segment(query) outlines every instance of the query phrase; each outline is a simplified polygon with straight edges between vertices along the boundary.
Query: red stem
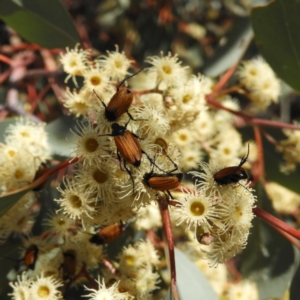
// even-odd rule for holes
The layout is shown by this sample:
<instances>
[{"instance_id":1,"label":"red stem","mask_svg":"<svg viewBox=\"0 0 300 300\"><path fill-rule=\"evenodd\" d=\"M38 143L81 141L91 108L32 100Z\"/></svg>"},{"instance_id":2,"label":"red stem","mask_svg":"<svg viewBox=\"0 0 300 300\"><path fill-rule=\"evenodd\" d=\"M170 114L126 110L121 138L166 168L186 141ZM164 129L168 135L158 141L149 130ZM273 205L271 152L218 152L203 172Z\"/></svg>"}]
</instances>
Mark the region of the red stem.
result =
<instances>
[{"instance_id":1,"label":"red stem","mask_svg":"<svg viewBox=\"0 0 300 300\"><path fill-rule=\"evenodd\" d=\"M242 118L247 122L250 124L255 125L262 125L271 127L282 128L290 129L295 130L300 130L300 126L298 125L291 124L263 119L257 118L250 115L244 113L240 111L236 111L231 109L224 106L219 102L215 100L215 95L213 94L208 94L210 95L206 95L206 99L207 103L221 109L229 112Z\"/></svg>"},{"instance_id":2,"label":"red stem","mask_svg":"<svg viewBox=\"0 0 300 300\"><path fill-rule=\"evenodd\" d=\"M289 234L282 230L278 228L274 228L280 233L289 241L299 250L300 250L300 245L298 241L296 240L298 239L296 239Z\"/></svg>"},{"instance_id":3,"label":"red stem","mask_svg":"<svg viewBox=\"0 0 300 300\"><path fill-rule=\"evenodd\" d=\"M0 199L10 195L16 194L27 190L32 189L38 186L48 179L50 176L54 174L61 169L65 168L70 165L76 163L79 159L79 157L75 157L75 158L62 162L59 164L54 168L50 170L33 182L32 183L21 188L10 192L0 196Z\"/></svg>"},{"instance_id":4,"label":"red stem","mask_svg":"<svg viewBox=\"0 0 300 300\"><path fill-rule=\"evenodd\" d=\"M237 65L234 65L226 71L226 73L222 76L218 82L214 87L212 93L215 93L219 91L224 87L231 77L235 71L237 67Z\"/></svg>"},{"instance_id":5,"label":"red stem","mask_svg":"<svg viewBox=\"0 0 300 300\"><path fill-rule=\"evenodd\" d=\"M12 60L6 56L2 54L0 54L0 61L1 61L9 65L11 64Z\"/></svg>"},{"instance_id":6,"label":"red stem","mask_svg":"<svg viewBox=\"0 0 300 300\"><path fill-rule=\"evenodd\" d=\"M261 134L260 129L258 126L254 126L254 131L255 139L257 147L258 152L257 163L254 164L253 169L253 176L254 178L253 182L254 184L260 180L260 179L264 179L264 160L263 145L262 138Z\"/></svg>"},{"instance_id":7,"label":"red stem","mask_svg":"<svg viewBox=\"0 0 300 300\"><path fill-rule=\"evenodd\" d=\"M158 201L161 215L162 216L163 228L165 236L166 236L169 253L170 272L171 278L171 286L173 294L175 300L179 300L179 298L176 285L176 272L175 261L174 246L172 230L170 216L168 208L168 204L164 198L160 198L160 201Z\"/></svg>"},{"instance_id":8,"label":"red stem","mask_svg":"<svg viewBox=\"0 0 300 300\"><path fill-rule=\"evenodd\" d=\"M282 229L282 231L286 232L290 235L299 240L300 240L300 231L290 226L281 220L277 218L265 211L257 207L253 208L253 210L255 215L261 218L269 224L276 229L279 229L279 233Z\"/></svg>"}]
</instances>

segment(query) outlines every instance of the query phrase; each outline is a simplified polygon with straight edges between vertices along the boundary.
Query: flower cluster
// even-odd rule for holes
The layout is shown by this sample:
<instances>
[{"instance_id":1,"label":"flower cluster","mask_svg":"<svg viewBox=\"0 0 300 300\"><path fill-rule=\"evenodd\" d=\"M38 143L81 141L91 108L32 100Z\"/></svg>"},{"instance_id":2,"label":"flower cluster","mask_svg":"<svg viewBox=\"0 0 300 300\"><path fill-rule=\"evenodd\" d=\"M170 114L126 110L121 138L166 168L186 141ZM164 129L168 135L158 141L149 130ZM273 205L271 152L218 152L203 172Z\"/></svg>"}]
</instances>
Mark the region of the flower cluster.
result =
<instances>
[{"instance_id":1,"label":"flower cluster","mask_svg":"<svg viewBox=\"0 0 300 300\"><path fill-rule=\"evenodd\" d=\"M118 283L120 282L115 283L109 287L106 287L106 285L104 280L102 277L102 283L99 276L97 281L96 279L96 281L98 285L98 289L93 289L86 287L84 288L91 293L87 294L89 295L85 295L88 299L93 300L105 299L118 300L129 300L134 298L129 294L124 292L125 293L120 293L118 289Z\"/></svg>"},{"instance_id":2,"label":"flower cluster","mask_svg":"<svg viewBox=\"0 0 300 300\"><path fill-rule=\"evenodd\" d=\"M64 187L60 188L61 198L56 200L60 205L63 213L76 220L80 220L85 227L127 220L135 216L141 207L147 207L155 197L155 191L148 186L144 174L168 174L170 170L175 170L176 165L185 170L195 169L202 160L201 145L205 142L205 150L209 149L211 159L225 165L237 165L242 146L241 137L231 124L232 118L229 113L216 111L207 109L204 96L211 91L212 81L202 76L189 75L186 67L182 67L178 57L171 54L151 57L146 60L152 67L130 78L130 84L137 90L148 90L147 94L135 92L136 98L128 111L118 116L117 120L109 121L106 114L107 104L124 88L118 87L117 92L112 92L113 80L119 80L126 75L131 62L118 50L93 61L86 59L89 53L77 49L62 56L62 62L81 60L76 64L85 66L81 73L84 78L84 84L78 95L83 91L86 97L81 101L85 101L88 113L82 113L85 118L85 124L81 123L77 133L75 154L81 157L74 176L64 179ZM202 243L207 243L211 236L213 240L209 257L213 264L227 260L244 247L251 225L253 203L255 199L246 181L233 185L219 186L214 179L214 175L219 169L202 163L205 173L192 173L205 180L196 182L195 189L191 192L186 191L179 205L173 213L178 216L178 224L185 223L188 229L192 229ZM139 167L134 167L132 163L127 163L117 145L113 127L116 122L123 128L130 131L137 138L143 152ZM238 109L238 103L226 95L222 100L223 105L232 109ZM89 71L93 69L93 77L85 77ZM72 77L79 74L77 69L73 73L69 72ZM81 112L70 109L76 116ZM68 98L65 102L70 107ZM71 70L67 65L65 71ZM126 93L132 93L128 88Z\"/></svg>"},{"instance_id":3,"label":"flower cluster","mask_svg":"<svg viewBox=\"0 0 300 300\"><path fill-rule=\"evenodd\" d=\"M238 71L238 75L240 82L249 92L248 96L253 103L255 110L264 110L273 102L278 102L278 97L280 93L280 83L270 66L260 57L249 61L245 61Z\"/></svg>"},{"instance_id":4,"label":"flower cluster","mask_svg":"<svg viewBox=\"0 0 300 300\"><path fill-rule=\"evenodd\" d=\"M286 173L287 174L291 172L295 171L297 165L300 161L299 156L300 158L300 151L299 153L300 145L300 132L297 130L284 129L283 132L287 137L286 139L279 142L277 146L277 151L281 152L285 161L280 167L282 172ZM297 123L295 123L295 125L300 125Z\"/></svg>"},{"instance_id":5,"label":"flower cluster","mask_svg":"<svg viewBox=\"0 0 300 300\"><path fill-rule=\"evenodd\" d=\"M254 217L252 211L255 200L251 189L247 180L243 180L226 184L220 184L216 181L215 176L222 168L215 164L202 163L202 172L191 172L196 178L194 190L185 192L178 200L178 206L173 208L173 212L178 224L186 224L187 228L193 231L195 236L201 245L205 245L201 249L204 251L212 266L223 263L238 253L245 247L251 226L251 221Z\"/></svg>"},{"instance_id":6,"label":"flower cluster","mask_svg":"<svg viewBox=\"0 0 300 300\"><path fill-rule=\"evenodd\" d=\"M39 168L50 156L50 148L47 139L47 135L44 128L45 124L36 124L31 122L27 119L20 119L16 124L12 124L7 128L5 138L5 144L0 144L0 155L1 159L0 174L0 194L3 195L14 190L20 189L33 181L36 173ZM34 222L35 212L31 209L36 202L36 195L31 191L23 196L0 220L0 240L4 243L11 234L22 235L30 232Z\"/></svg>"},{"instance_id":7,"label":"flower cluster","mask_svg":"<svg viewBox=\"0 0 300 300\"><path fill-rule=\"evenodd\" d=\"M28 279L26 273L24 273L20 276L18 276L18 281L10 284L13 289L13 292L9 294L11 295L13 300L27 300L31 299L42 300L57 300L61 299L61 292L57 289L63 284L50 276L46 277L42 274L34 280L32 279Z\"/></svg>"},{"instance_id":8,"label":"flower cluster","mask_svg":"<svg viewBox=\"0 0 300 300\"><path fill-rule=\"evenodd\" d=\"M188 171L202 167L203 172L192 172L197 179L192 189L182 188L182 192L172 204L177 203L172 212L177 224L192 231L212 265L224 262L233 256L245 246L251 225L254 197L248 183L244 180L232 184L220 185L213 176L224 166L239 166L239 156L246 151L241 136L233 126L233 116L225 111L218 111L206 106L205 95L212 91L213 81L201 75L191 75L176 56L170 54L146 58L151 67L133 73L128 71L133 63L118 49L94 59L90 56L90 51L81 49L77 46L60 57L64 70L68 75L66 80L72 79L77 89L67 90L62 102L70 113L80 118L74 131L74 154L77 158L72 174L64 177L58 190L61 195L54 200L59 207L56 214L50 214L44 224L47 228L43 236L24 238L19 271L26 268L28 277L35 278L42 273L46 276L52 276L68 287L86 284L99 269L103 278L98 278L98 289L86 287L92 300L104 296L114 299L150 299L160 280L157 270L159 260L158 255L149 241L142 241L122 248L115 260L107 260L105 244L114 240L131 225L136 229L148 231L162 226L156 201L163 192L179 186L183 175L180 170ZM41 143L36 160L40 163L48 158L43 138L39 138ZM224 106L236 110L240 107L235 100L227 96L220 99ZM218 165L202 163L205 151ZM36 170L26 174L31 182ZM82 77L82 87L77 82L77 76ZM8 133L13 137L14 133L11 128ZM11 190L9 185L2 190ZM169 175L171 183L165 180Z\"/></svg>"},{"instance_id":9,"label":"flower cluster","mask_svg":"<svg viewBox=\"0 0 300 300\"><path fill-rule=\"evenodd\" d=\"M158 268L159 258L158 254L151 243L148 241L141 241L131 246L125 247L122 252L119 256L119 267L122 273L120 278L121 280L119 286L121 290L127 291L137 299L151 299L151 292L156 289L159 282L159 274L154 271Z\"/></svg>"}]
</instances>

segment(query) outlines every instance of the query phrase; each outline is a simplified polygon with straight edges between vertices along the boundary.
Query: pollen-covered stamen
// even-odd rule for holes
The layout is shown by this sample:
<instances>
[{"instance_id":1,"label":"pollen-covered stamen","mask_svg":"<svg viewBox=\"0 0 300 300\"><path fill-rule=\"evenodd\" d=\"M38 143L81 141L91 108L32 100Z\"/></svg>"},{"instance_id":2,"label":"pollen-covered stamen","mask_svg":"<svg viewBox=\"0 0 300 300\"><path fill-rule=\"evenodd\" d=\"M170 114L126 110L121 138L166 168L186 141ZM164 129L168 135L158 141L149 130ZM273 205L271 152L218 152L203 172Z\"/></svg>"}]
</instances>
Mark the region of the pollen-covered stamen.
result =
<instances>
[{"instance_id":1,"label":"pollen-covered stamen","mask_svg":"<svg viewBox=\"0 0 300 300\"><path fill-rule=\"evenodd\" d=\"M25 138L29 138L30 136L29 132L27 131L22 131L21 130L20 135Z\"/></svg>"},{"instance_id":2,"label":"pollen-covered stamen","mask_svg":"<svg viewBox=\"0 0 300 300\"><path fill-rule=\"evenodd\" d=\"M126 255L124 259L124 260L128 266L134 266L136 261L136 257L132 255Z\"/></svg>"},{"instance_id":3,"label":"pollen-covered stamen","mask_svg":"<svg viewBox=\"0 0 300 300\"><path fill-rule=\"evenodd\" d=\"M43 285L39 287L37 293L40 298L46 298L48 297L50 293L50 289L47 287L49 286Z\"/></svg>"},{"instance_id":4,"label":"pollen-covered stamen","mask_svg":"<svg viewBox=\"0 0 300 300\"><path fill-rule=\"evenodd\" d=\"M97 151L97 150L99 146L99 144L97 140L93 138L88 138L85 142L84 144L85 148L86 151L91 153Z\"/></svg>"},{"instance_id":5,"label":"pollen-covered stamen","mask_svg":"<svg viewBox=\"0 0 300 300\"><path fill-rule=\"evenodd\" d=\"M167 74L171 74L172 72L172 70L170 66L166 65L164 66L162 66L162 70Z\"/></svg>"},{"instance_id":6,"label":"pollen-covered stamen","mask_svg":"<svg viewBox=\"0 0 300 300\"><path fill-rule=\"evenodd\" d=\"M173 138L174 142L179 146L185 147L184 146L190 145L193 138L193 136L190 130L182 128L174 133Z\"/></svg>"},{"instance_id":7,"label":"pollen-covered stamen","mask_svg":"<svg viewBox=\"0 0 300 300\"><path fill-rule=\"evenodd\" d=\"M192 98L190 94L187 94L183 96L182 101L184 104L187 104L191 102Z\"/></svg>"},{"instance_id":8,"label":"pollen-covered stamen","mask_svg":"<svg viewBox=\"0 0 300 300\"><path fill-rule=\"evenodd\" d=\"M190 208L191 213L195 215L193 216L199 216L203 215L205 211L205 207L203 203L201 201L197 201L196 199L196 201L191 203Z\"/></svg>"},{"instance_id":9,"label":"pollen-covered stamen","mask_svg":"<svg viewBox=\"0 0 300 300\"><path fill-rule=\"evenodd\" d=\"M100 184L101 183L102 183L106 182L109 178L108 174L104 172L99 169L95 169L97 170L94 170L93 174L93 178L96 182Z\"/></svg>"},{"instance_id":10,"label":"pollen-covered stamen","mask_svg":"<svg viewBox=\"0 0 300 300\"><path fill-rule=\"evenodd\" d=\"M90 79L90 83L95 86L96 86L100 85L102 80L101 79L99 76L92 76Z\"/></svg>"},{"instance_id":11,"label":"pollen-covered stamen","mask_svg":"<svg viewBox=\"0 0 300 300\"><path fill-rule=\"evenodd\" d=\"M80 208L82 206L82 202L80 198L81 197L79 197L76 195L69 195L69 197L67 199L72 207L76 209Z\"/></svg>"},{"instance_id":12,"label":"pollen-covered stamen","mask_svg":"<svg viewBox=\"0 0 300 300\"><path fill-rule=\"evenodd\" d=\"M16 169L14 173L14 176L17 181L22 180L20 179L24 178L24 176L25 174L23 169Z\"/></svg>"}]
</instances>

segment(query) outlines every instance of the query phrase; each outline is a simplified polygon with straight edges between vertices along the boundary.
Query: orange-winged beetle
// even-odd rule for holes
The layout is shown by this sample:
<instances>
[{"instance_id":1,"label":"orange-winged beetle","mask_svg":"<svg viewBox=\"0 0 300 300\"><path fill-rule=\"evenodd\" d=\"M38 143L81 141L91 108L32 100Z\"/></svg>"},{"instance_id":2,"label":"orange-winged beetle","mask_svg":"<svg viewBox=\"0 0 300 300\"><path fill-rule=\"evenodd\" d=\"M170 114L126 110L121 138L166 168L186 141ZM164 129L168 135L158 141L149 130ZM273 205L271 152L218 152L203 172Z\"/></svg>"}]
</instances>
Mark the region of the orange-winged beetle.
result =
<instances>
[{"instance_id":1,"label":"orange-winged beetle","mask_svg":"<svg viewBox=\"0 0 300 300\"><path fill-rule=\"evenodd\" d=\"M75 276L76 272L77 263L76 262L76 254L74 250L73 249L69 249L64 252L63 253L64 261L63 259L62 269L63 275L62 273L63 280L71 279Z\"/></svg>"},{"instance_id":2,"label":"orange-winged beetle","mask_svg":"<svg viewBox=\"0 0 300 300\"><path fill-rule=\"evenodd\" d=\"M136 167L140 167L142 156L142 154L145 154L149 161L154 165L160 170L164 172L160 167L156 165L146 152L142 150L140 145L138 141L139 137L130 131L126 128L130 120L124 126L117 124L119 123L114 123L111 125L112 133L103 135L101 136L113 136L116 145L117 151L117 155L120 162L123 158L124 167L131 178L133 185L133 191L134 189L134 181L130 170L127 168L126 163L128 163Z\"/></svg>"},{"instance_id":3,"label":"orange-winged beetle","mask_svg":"<svg viewBox=\"0 0 300 300\"><path fill-rule=\"evenodd\" d=\"M34 270L39 250L37 246L35 244L31 244L26 250L23 260L23 264L28 268Z\"/></svg>"},{"instance_id":4,"label":"orange-winged beetle","mask_svg":"<svg viewBox=\"0 0 300 300\"><path fill-rule=\"evenodd\" d=\"M131 105L133 101L133 95L131 91L126 87L122 87L122 86L125 82L125 81L141 72L144 69L142 69L137 72L123 79L120 83L117 88L117 92L113 95L111 99L107 105L102 101L95 91L94 92L105 108L105 110L104 114L106 119L110 122L114 122L126 112L130 119L135 120L132 116L128 111L128 110Z\"/></svg>"},{"instance_id":5,"label":"orange-winged beetle","mask_svg":"<svg viewBox=\"0 0 300 300\"><path fill-rule=\"evenodd\" d=\"M143 152L140 145L137 140L138 137L134 134L128 130L127 131L126 126L122 126L117 123L113 123L111 127L112 127L112 133L108 136L113 136L117 149L118 153L118 157L120 157L124 159L124 161L136 167L139 167L141 163L142 156L142 152Z\"/></svg>"},{"instance_id":6,"label":"orange-winged beetle","mask_svg":"<svg viewBox=\"0 0 300 300\"><path fill-rule=\"evenodd\" d=\"M127 226L123 224L121 223L123 222L118 222L120 223L115 223L104 227L97 232L99 233L94 234L90 239L89 241L94 244L98 245L102 245L107 244L111 242L120 236Z\"/></svg>"},{"instance_id":7,"label":"orange-winged beetle","mask_svg":"<svg viewBox=\"0 0 300 300\"><path fill-rule=\"evenodd\" d=\"M172 173L162 174L150 173L146 173L144 176L144 180L146 184L150 187L155 190L162 191L166 191L171 190L176 188L180 185L183 178L183 173Z\"/></svg>"},{"instance_id":8,"label":"orange-winged beetle","mask_svg":"<svg viewBox=\"0 0 300 300\"><path fill-rule=\"evenodd\" d=\"M245 179L249 178L246 172L242 167L242 166L246 161L249 155L249 143L248 145L248 151L246 156L242 157L242 158L238 166L233 166L224 168L213 175L214 179L218 184L223 185L234 183L238 183L239 180Z\"/></svg>"},{"instance_id":9,"label":"orange-winged beetle","mask_svg":"<svg viewBox=\"0 0 300 300\"><path fill-rule=\"evenodd\" d=\"M167 143L162 139L160 139L159 143L156 143L162 146L163 152L172 163L174 166L173 170L168 171L164 171L165 174L158 173L154 173L153 170L149 173L144 174L144 180L145 184L152 188L152 189L165 192L166 191L170 197L171 198L173 198L169 191L169 190L177 188L180 185L183 178L183 173L172 173L179 169L178 168L177 164L170 158L166 151L167 147ZM156 164L152 164L155 165L156 167Z\"/></svg>"}]
</instances>

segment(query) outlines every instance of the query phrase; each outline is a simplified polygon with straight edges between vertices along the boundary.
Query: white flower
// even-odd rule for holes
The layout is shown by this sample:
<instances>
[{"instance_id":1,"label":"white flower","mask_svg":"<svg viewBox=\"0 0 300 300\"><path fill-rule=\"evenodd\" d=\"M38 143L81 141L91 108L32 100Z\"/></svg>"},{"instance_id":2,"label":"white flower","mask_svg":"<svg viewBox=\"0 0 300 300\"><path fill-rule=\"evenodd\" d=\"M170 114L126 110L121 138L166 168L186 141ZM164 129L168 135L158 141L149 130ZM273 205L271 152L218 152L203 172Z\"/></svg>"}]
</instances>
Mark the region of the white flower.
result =
<instances>
[{"instance_id":1,"label":"white flower","mask_svg":"<svg viewBox=\"0 0 300 300\"><path fill-rule=\"evenodd\" d=\"M33 280L28 279L26 274L25 272L21 274L23 275L17 277L17 282L12 283L12 282L8 284L13 288L13 292L9 294L8 295L12 297L12 300L31 300L30 295L30 285L32 281Z\"/></svg>"},{"instance_id":2,"label":"white flower","mask_svg":"<svg viewBox=\"0 0 300 300\"><path fill-rule=\"evenodd\" d=\"M192 191L190 192L186 192L178 201L178 206L173 207L173 215L177 221L177 225L184 223L189 230L194 230L195 234L198 226L200 226L208 230L211 226L211 222L218 217L218 212L213 205L213 203L210 195L207 195L203 192Z\"/></svg>"},{"instance_id":3,"label":"white flower","mask_svg":"<svg viewBox=\"0 0 300 300\"><path fill-rule=\"evenodd\" d=\"M62 283L52 277L53 276L45 277L42 273L39 278L34 282L32 284L30 288L31 298L31 299L40 300L56 300L60 299L61 295L60 290L59 292L58 287L62 286Z\"/></svg>"},{"instance_id":4,"label":"white flower","mask_svg":"<svg viewBox=\"0 0 300 300\"><path fill-rule=\"evenodd\" d=\"M67 52L66 54L61 54L61 56L60 60L63 66L64 71L69 74L64 81L67 82L69 78L72 78L75 85L77 86L77 84L75 76L82 76L82 75L88 64L88 60L89 50L87 50L79 49L79 44L77 44L74 49L69 50L69 48L66 48Z\"/></svg>"},{"instance_id":5,"label":"white flower","mask_svg":"<svg viewBox=\"0 0 300 300\"><path fill-rule=\"evenodd\" d=\"M151 72L155 72L157 77L157 85L160 85L162 83L166 85L166 87L175 85L183 81L186 76L186 72L185 72L187 67L182 67L177 55L172 56L170 51L167 56L163 56L163 54L161 51L161 57L155 56L149 57L145 60L153 66L148 70Z\"/></svg>"},{"instance_id":6,"label":"white flower","mask_svg":"<svg viewBox=\"0 0 300 300\"><path fill-rule=\"evenodd\" d=\"M100 278L98 275L98 280L95 281L98 283L98 290L94 289L88 288L84 286L86 290L90 292L88 295L84 295L84 297L88 297L91 300L124 300L128 299L128 294L126 293L120 293L118 290L118 286L119 282L114 283L114 284L107 288L103 277L102 280L102 284Z\"/></svg>"},{"instance_id":7,"label":"white flower","mask_svg":"<svg viewBox=\"0 0 300 300\"><path fill-rule=\"evenodd\" d=\"M116 44L116 51L107 51L107 56L103 55L98 59L100 66L102 66L105 71L109 75L112 80L121 80L128 74L127 70L131 65L133 61L128 59L125 55L124 52L119 52L119 48Z\"/></svg>"}]
</instances>

